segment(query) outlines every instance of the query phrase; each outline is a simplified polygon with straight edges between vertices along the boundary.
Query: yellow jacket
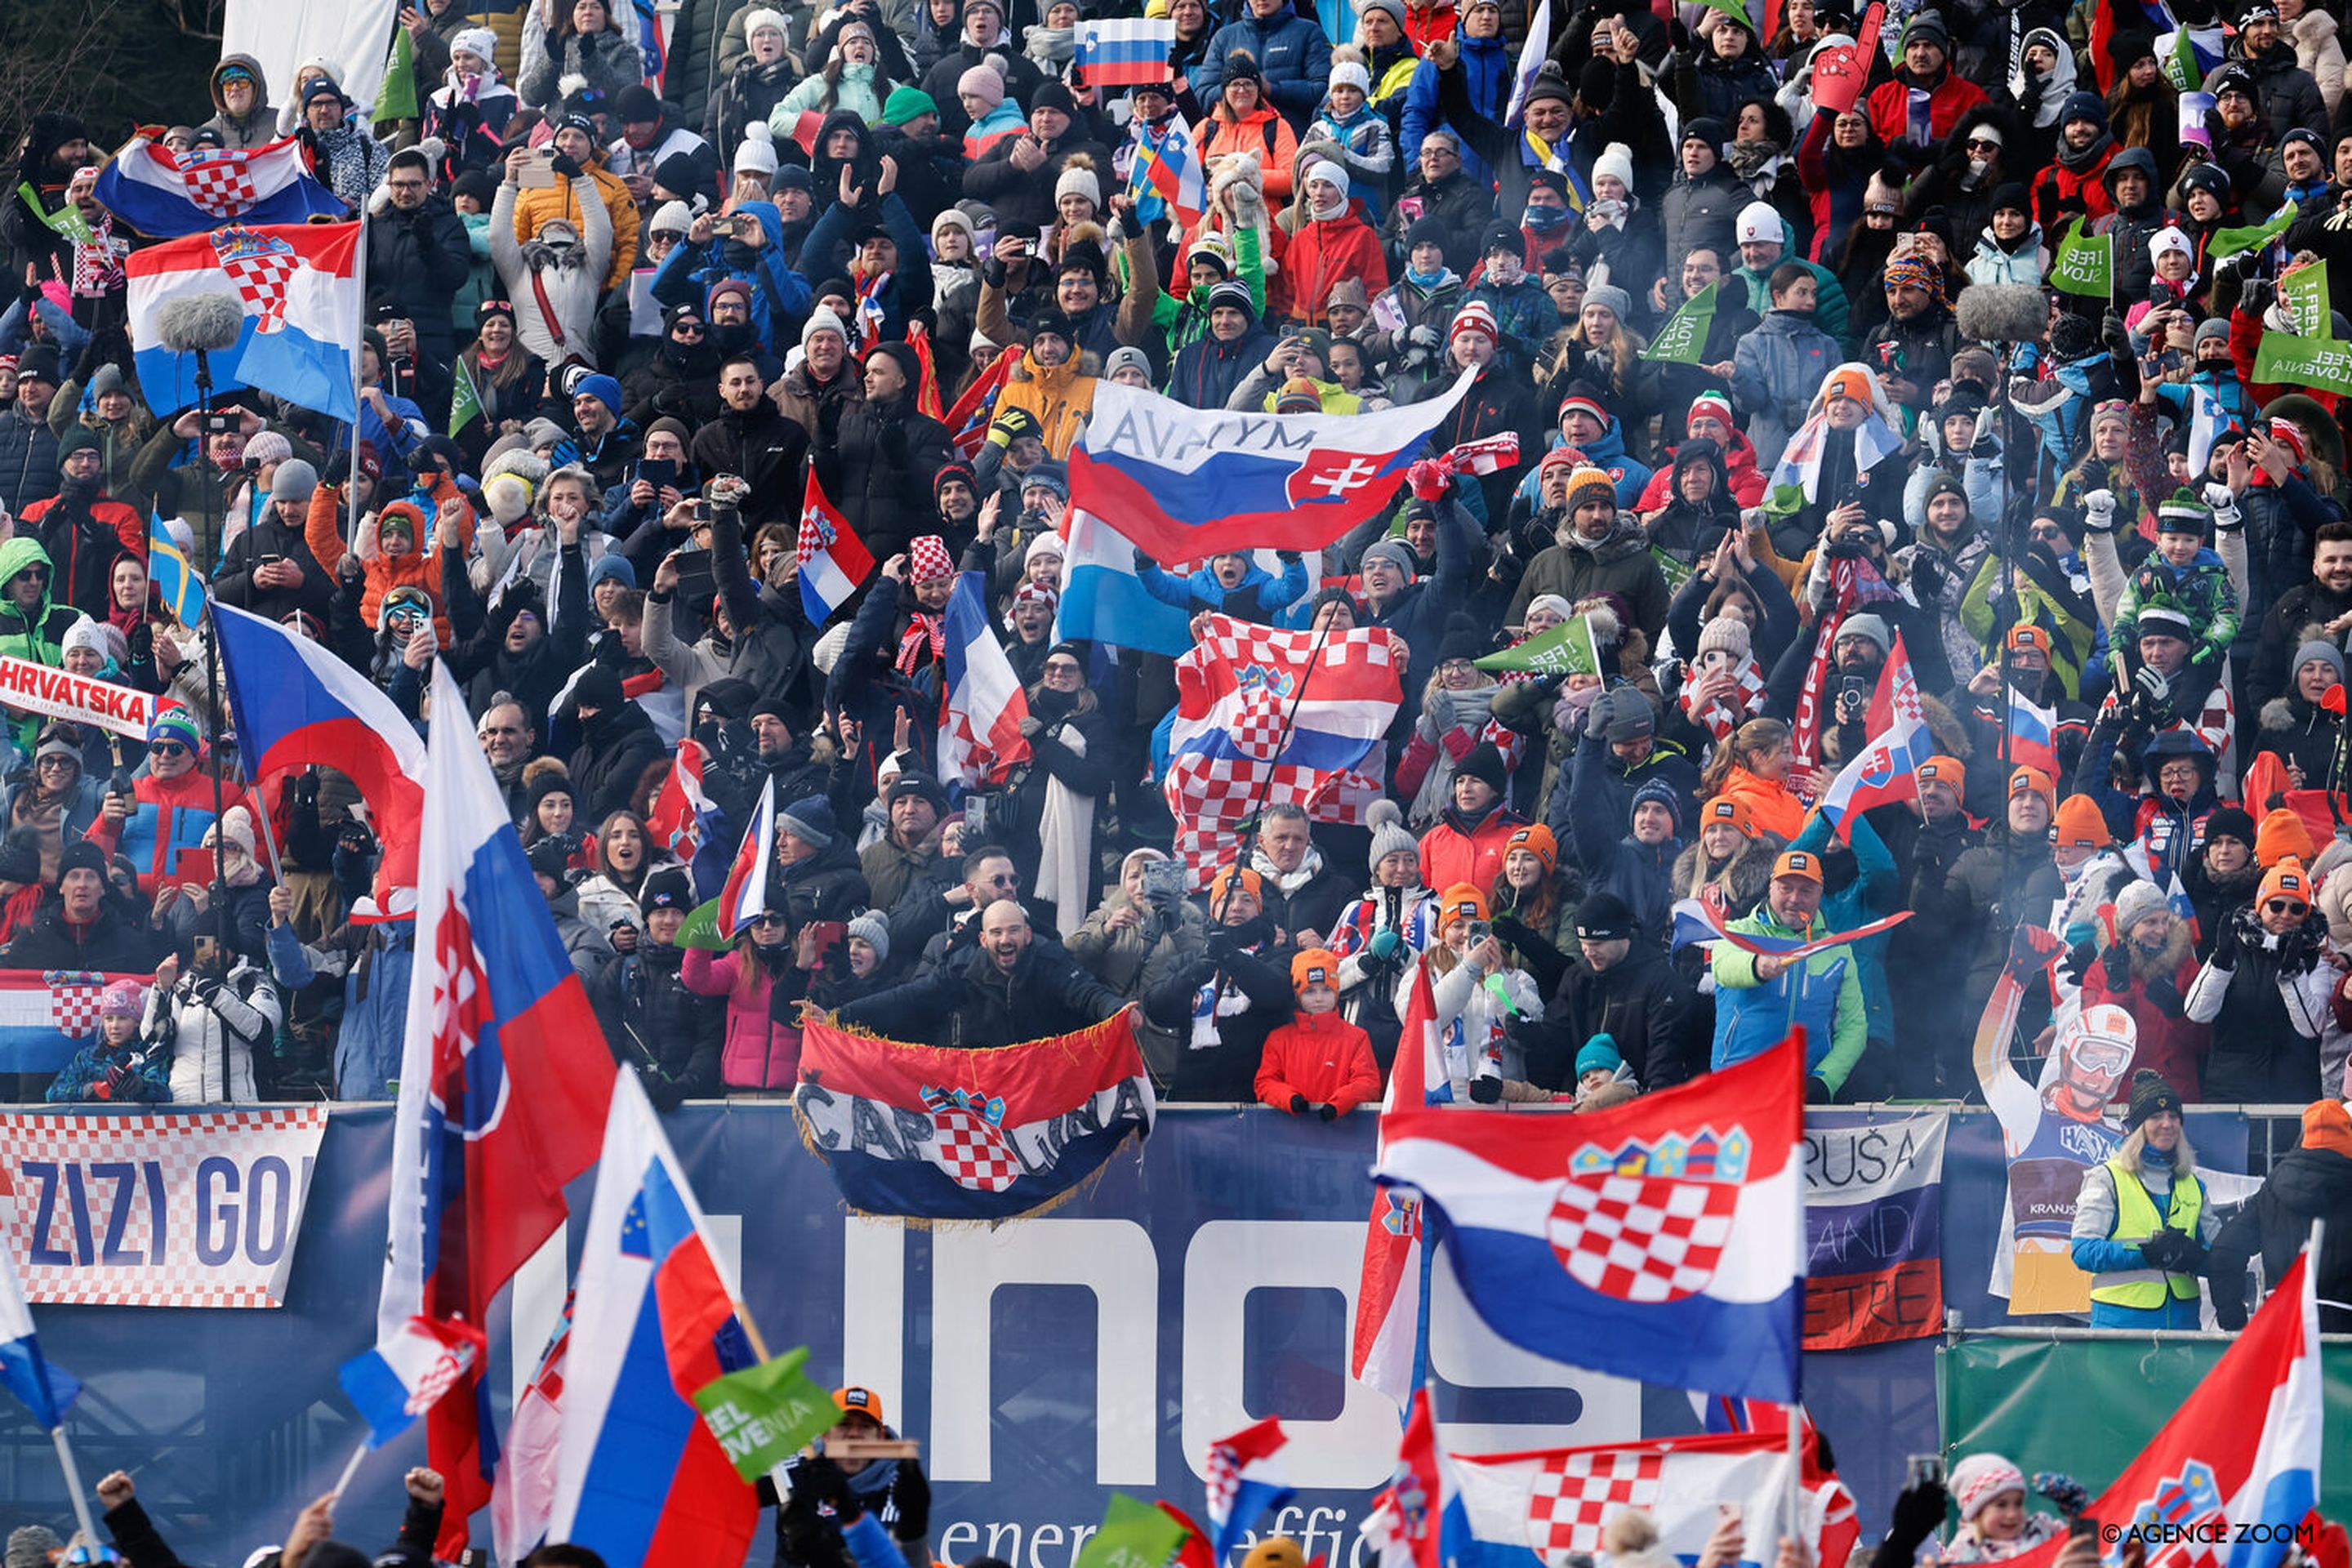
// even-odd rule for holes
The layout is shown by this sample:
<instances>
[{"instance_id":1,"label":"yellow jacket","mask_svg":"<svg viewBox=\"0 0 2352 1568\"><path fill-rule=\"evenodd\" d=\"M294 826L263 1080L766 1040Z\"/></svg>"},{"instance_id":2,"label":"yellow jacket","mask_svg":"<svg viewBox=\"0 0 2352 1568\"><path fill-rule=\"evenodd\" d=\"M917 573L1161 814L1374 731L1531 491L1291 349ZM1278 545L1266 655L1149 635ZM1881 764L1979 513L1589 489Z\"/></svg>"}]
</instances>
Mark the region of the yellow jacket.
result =
<instances>
[{"instance_id":1,"label":"yellow jacket","mask_svg":"<svg viewBox=\"0 0 2352 1568\"><path fill-rule=\"evenodd\" d=\"M1071 359L1051 369L1038 367L1026 350L1000 391L996 405L998 416L1010 408L1023 408L1039 420L1048 455L1057 461L1066 461L1091 412L1097 379L1084 367L1085 355L1074 349Z\"/></svg>"},{"instance_id":2,"label":"yellow jacket","mask_svg":"<svg viewBox=\"0 0 2352 1568\"><path fill-rule=\"evenodd\" d=\"M613 249L604 288L625 287L640 247L640 217L635 202L621 180L604 169L599 160L587 165L586 172L594 179L612 220ZM514 229L518 242L528 242L543 223L558 217L568 219L578 228L583 218L571 193L568 180L552 187L518 190L514 212Z\"/></svg>"}]
</instances>

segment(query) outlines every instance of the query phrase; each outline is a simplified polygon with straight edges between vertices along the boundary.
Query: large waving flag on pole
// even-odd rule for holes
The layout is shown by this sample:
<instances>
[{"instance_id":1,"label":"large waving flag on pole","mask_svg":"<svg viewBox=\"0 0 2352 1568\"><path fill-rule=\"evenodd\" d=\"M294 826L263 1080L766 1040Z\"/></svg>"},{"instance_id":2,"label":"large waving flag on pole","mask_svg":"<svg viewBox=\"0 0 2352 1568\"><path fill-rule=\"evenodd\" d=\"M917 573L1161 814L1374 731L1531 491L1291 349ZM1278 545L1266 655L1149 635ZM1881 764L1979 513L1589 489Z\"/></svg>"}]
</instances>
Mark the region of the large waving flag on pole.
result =
<instances>
[{"instance_id":1,"label":"large waving flag on pole","mask_svg":"<svg viewBox=\"0 0 2352 1568\"><path fill-rule=\"evenodd\" d=\"M1431 1225L1473 1309L1495 1333L1538 1356L1654 1383L1795 1404L1799 1396L1805 1255L1801 1179L1802 1044L1801 1033L1747 1062L1612 1110L1573 1117L1530 1117L1461 1109L1402 1110L1383 1116L1385 1141L1375 1179L1420 1190Z\"/></svg>"},{"instance_id":2,"label":"large waving flag on pole","mask_svg":"<svg viewBox=\"0 0 2352 1568\"><path fill-rule=\"evenodd\" d=\"M349 423L356 409L355 354L363 324L357 223L223 227L135 251L125 261L128 321L142 392L160 416L196 400L195 356L164 347L162 321L167 304L205 294L225 295L236 302L245 320L235 346L211 354L211 369L215 393L247 384Z\"/></svg>"},{"instance_id":3,"label":"large waving flag on pole","mask_svg":"<svg viewBox=\"0 0 2352 1568\"><path fill-rule=\"evenodd\" d=\"M757 1363L734 1303L738 1292L723 1273L688 1182L635 1074L623 1070L613 1083L610 1111L573 1292L573 1314L549 1538L593 1549L611 1563L733 1564L742 1563L759 1521L758 1499L704 1422L690 1395L727 1373Z\"/></svg>"},{"instance_id":4,"label":"large waving flag on pole","mask_svg":"<svg viewBox=\"0 0 2352 1568\"><path fill-rule=\"evenodd\" d=\"M0 1248L0 1384L25 1405L43 1431L56 1431L82 1389L78 1379L46 1360L37 1342L31 1317L12 1256Z\"/></svg>"},{"instance_id":5,"label":"large waving flag on pole","mask_svg":"<svg viewBox=\"0 0 2352 1568\"><path fill-rule=\"evenodd\" d=\"M595 1160L614 1072L581 981L570 963L479 746L464 722L435 724L427 749L415 942L394 1134L390 1237L378 1313L378 1345L398 1342L417 1315L488 1326L491 1300L569 1215L564 1186ZM448 1486L439 1554L453 1558L463 1552L470 1514L488 1500L497 1450L478 1360L428 1413L428 1454ZM435 662L433 711L462 716L465 698L444 664Z\"/></svg>"},{"instance_id":6,"label":"large waving flag on pole","mask_svg":"<svg viewBox=\"0 0 2352 1568\"><path fill-rule=\"evenodd\" d=\"M98 175L96 198L121 220L150 237L171 238L202 234L225 225L301 225L317 216L344 217L347 209L327 186L313 178L299 140L292 136L244 151L201 147L178 155L142 134L133 136Z\"/></svg>"},{"instance_id":7,"label":"large waving flag on pole","mask_svg":"<svg viewBox=\"0 0 2352 1568\"><path fill-rule=\"evenodd\" d=\"M1453 1467L1438 1445L1428 1390L1425 1386L1413 1391L1395 1468L1388 1486L1375 1496L1359 1532L1375 1552L1375 1568L1441 1568L1442 1523L1457 1493Z\"/></svg>"},{"instance_id":8,"label":"large waving flag on pole","mask_svg":"<svg viewBox=\"0 0 2352 1568\"><path fill-rule=\"evenodd\" d=\"M1368 1222L1357 1297L1349 1372L1359 1381L1386 1394L1403 1411L1423 1385L1423 1318L1427 1304L1427 1261L1421 1195L1408 1187L1375 1186ZM1395 1110L1452 1101L1450 1080L1440 1065L1433 994L1425 967L1417 964L1397 1055L1381 1110L1381 1148Z\"/></svg>"},{"instance_id":9,"label":"large waving flag on pole","mask_svg":"<svg viewBox=\"0 0 2352 1568\"><path fill-rule=\"evenodd\" d=\"M1207 1510L1213 1533L1212 1550L1213 1562L1228 1562L1232 1549L1266 1511L1281 1508L1297 1494L1287 1483L1279 1456L1287 1440L1278 1417L1269 1416L1212 1444L1205 1463Z\"/></svg>"},{"instance_id":10,"label":"large waving flag on pole","mask_svg":"<svg viewBox=\"0 0 2352 1568\"><path fill-rule=\"evenodd\" d=\"M1107 382L1097 384L1093 415L1068 461L1072 506L1119 521L1120 530L1158 562L1195 561L1223 551L1320 548L1385 511L1412 466L1474 379L1466 371L1446 393L1430 401L1371 414L1285 416L1196 410L1150 391Z\"/></svg>"}]
</instances>

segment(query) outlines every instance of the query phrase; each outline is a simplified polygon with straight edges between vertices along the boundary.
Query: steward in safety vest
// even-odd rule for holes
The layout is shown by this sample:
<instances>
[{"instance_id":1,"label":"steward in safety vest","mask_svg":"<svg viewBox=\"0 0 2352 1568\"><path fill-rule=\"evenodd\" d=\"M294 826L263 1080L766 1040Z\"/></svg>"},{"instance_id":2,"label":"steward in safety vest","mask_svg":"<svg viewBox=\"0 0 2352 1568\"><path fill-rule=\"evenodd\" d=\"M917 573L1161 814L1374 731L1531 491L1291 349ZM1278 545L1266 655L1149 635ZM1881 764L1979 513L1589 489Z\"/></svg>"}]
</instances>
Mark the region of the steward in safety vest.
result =
<instances>
[{"instance_id":1,"label":"steward in safety vest","mask_svg":"<svg viewBox=\"0 0 2352 1568\"><path fill-rule=\"evenodd\" d=\"M2125 1123L2126 1137L2113 1157L2086 1172L2076 1205L2070 1251L2077 1267L2092 1274L2093 1328L2198 1328L2200 1277L2207 1266L2207 1247L2216 1227L2182 1127L2180 1097L2161 1076L2144 1068L2134 1074Z\"/></svg>"}]
</instances>

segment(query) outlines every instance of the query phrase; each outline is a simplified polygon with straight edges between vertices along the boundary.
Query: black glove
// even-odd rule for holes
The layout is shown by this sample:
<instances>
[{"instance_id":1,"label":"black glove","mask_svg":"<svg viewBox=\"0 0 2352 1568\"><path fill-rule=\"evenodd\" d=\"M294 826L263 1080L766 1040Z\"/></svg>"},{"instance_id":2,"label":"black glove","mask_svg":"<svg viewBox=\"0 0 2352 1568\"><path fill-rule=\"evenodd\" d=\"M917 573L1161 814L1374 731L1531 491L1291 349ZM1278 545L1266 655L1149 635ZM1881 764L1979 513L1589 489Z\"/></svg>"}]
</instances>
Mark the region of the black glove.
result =
<instances>
[{"instance_id":1,"label":"black glove","mask_svg":"<svg viewBox=\"0 0 2352 1568\"><path fill-rule=\"evenodd\" d=\"M836 1524L845 1528L859 1521L865 1510L862 1502L849 1486L845 1476L833 1460L821 1455L800 1460L789 1472L795 1498L806 1498L821 1516L830 1516Z\"/></svg>"},{"instance_id":2,"label":"black glove","mask_svg":"<svg viewBox=\"0 0 2352 1568\"><path fill-rule=\"evenodd\" d=\"M2259 320L2276 299L2275 286L2270 279L2257 278L2247 282L2241 295L2240 308L2245 313Z\"/></svg>"},{"instance_id":3,"label":"black glove","mask_svg":"<svg viewBox=\"0 0 2352 1568\"><path fill-rule=\"evenodd\" d=\"M1810 1104L1828 1104L1833 1101L1833 1093L1824 1079L1816 1075L1808 1075L1805 1087L1805 1103Z\"/></svg>"},{"instance_id":4,"label":"black glove","mask_svg":"<svg viewBox=\"0 0 2352 1568\"><path fill-rule=\"evenodd\" d=\"M2159 975L2149 979L2143 987L2146 999L2167 1017L2181 1017L2185 1008L2185 1003L2178 985L2171 977Z\"/></svg>"},{"instance_id":5,"label":"black glove","mask_svg":"<svg viewBox=\"0 0 2352 1568\"><path fill-rule=\"evenodd\" d=\"M666 1114L677 1109L686 1098L685 1087L656 1068L649 1066L639 1075L648 1100L656 1111Z\"/></svg>"},{"instance_id":6,"label":"black glove","mask_svg":"<svg viewBox=\"0 0 2352 1568\"><path fill-rule=\"evenodd\" d=\"M338 451L330 458L324 474L324 481L331 486L341 486L348 482L352 473L352 454L348 451Z\"/></svg>"},{"instance_id":7,"label":"black glove","mask_svg":"<svg viewBox=\"0 0 2352 1568\"><path fill-rule=\"evenodd\" d=\"M2129 954L2120 938L2103 953L2101 959L2105 984L2111 991L2120 991L2128 984L2130 976Z\"/></svg>"},{"instance_id":8,"label":"black glove","mask_svg":"<svg viewBox=\"0 0 2352 1568\"><path fill-rule=\"evenodd\" d=\"M1303 1114L1308 1110L1309 1102L1305 1094L1294 1093L1289 1102L1289 1110L1295 1114Z\"/></svg>"},{"instance_id":9,"label":"black glove","mask_svg":"<svg viewBox=\"0 0 2352 1568\"><path fill-rule=\"evenodd\" d=\"M1929 1480L1906 1488L1899 1495L1892 1510L1890 1540L1899 1546L1906 1544L1914 1547L1944 1524L1948 1505L1948 1494L1938 1481Z\"/></svg>"},{"instance_id":10,"label":"black glove","mask_svg":"<svg viewBox=\"0 0 2352 1568\"><path fill-rule=\"evenodd\" d=\"M2210 1295L2217 1325L2226 1331L2233 1332L2242 1331L2248 1320L2243 1281L2242 1278L2237 1279L2212 1279Z\"/></svg>"},{"instance_id":11,"label":"black glove","mask_svg":"<svg viewBox=\"0 0 2352 1568\"><path fill-rule=\"evenodd\" d=\"M1317 1106L1317 1114L1320 1120L1328 1123L1335 1120L1339 1112L1336 1105L1325 1103Z\"/></svg>"},{"instance_id":12,"label":"black glove","mask_svg":"<svg viewBox=\"0 0 2352 1568\"><path fill-rule=\"evenodd\" d=\"M1484 1104L1491 1104L1498 1102L1501 1097L1502 1086L1500 1079L1493 1077L1480 1077L1472 1079L1469 1087L1470 1096L1474 1102Z\"/></svg>"},{"instance_id":13,"label":"black glove","mask_svg":"<svg viewBox=\"0 0 2352 1568\"><path fill-rule=\"evenodd\" d=\"M2233 914L2226 914L2221 918L2209 961L2222 969L2235 969L2241 955L2241 940L2237 921Z\"/></svg>"},{"instance_id":14,"label":"black glove","mask_svg":"<svg viewBox=\"0 0 2352 1568\"><path fill-rule=\"evenodd\" d=\"M2061 972L2069 982L2079 986L2084 982L2093 965L2097 960L2097 952L2094 944L2086 940L2071 947L2062 960L2060 966Z\"/></svg>"},{"instance_id":15,"label":"black glove","mask_svg":"<svg viewBox=\"0 0 2352 1568\"><path fill-rule=\"evenodd\" d=\"M1152 566L1154 563L1147 552L1139 547L1133 551L1133 566L1139 573Z\"/></svg>"},{"instance_id":16,"label":"black glove","mask_svg":"<svg viewBox=\"0 0 2352 1568\"><path fill-rule=\"evenodd\" d=\"M568 180L579 177L583 171L579 163L568 155L559 152L551 160L551 168L560 177Z\"/></svg>"},{"instance_id":17,"label":"black glove","mask_svg":"<svg viewBox=\"0 0 2352 1568\"><path fill-rule=\"evenodd\" d=\"M2172 1272L2186 1271L2184 1266L2189 1259L2202 1251L2182 1232L2167 1227L2160 1230L2141 1243L2142 1257L2152 1266Z\"/></svg>"}]
</instances>

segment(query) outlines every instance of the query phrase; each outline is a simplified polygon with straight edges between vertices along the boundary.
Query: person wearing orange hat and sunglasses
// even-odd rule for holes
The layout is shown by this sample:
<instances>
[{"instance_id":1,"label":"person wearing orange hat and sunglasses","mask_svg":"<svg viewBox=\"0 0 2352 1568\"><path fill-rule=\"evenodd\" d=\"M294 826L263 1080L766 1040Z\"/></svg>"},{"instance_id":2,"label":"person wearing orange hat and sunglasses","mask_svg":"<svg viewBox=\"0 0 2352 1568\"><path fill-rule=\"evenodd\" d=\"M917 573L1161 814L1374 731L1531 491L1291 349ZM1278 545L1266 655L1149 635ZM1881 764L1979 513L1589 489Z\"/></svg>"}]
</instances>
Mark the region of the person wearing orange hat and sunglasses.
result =
<instances>
[{"instance_id":1,"label":"person wearing orange hat and sunglasses","mask_svg":"<svg viewBox=\"0 0 2352 1568\"><path fill-rule=\"evenodd\" d=\"M2321 1095L2320 1042L2334 1024L2331 1001L2340 985L2342 959L2327 936L2325 919L2313 908L2311 878L2300 861L2290 856L2266 871L2252 903L2224 917L2210 956L2189 988L2184 1011L2191 1021L2210 1025L2211 1047L2204 1067L2204 1098L2218 1103L2306 1103Z\"/></svg>"}]
</instances>

